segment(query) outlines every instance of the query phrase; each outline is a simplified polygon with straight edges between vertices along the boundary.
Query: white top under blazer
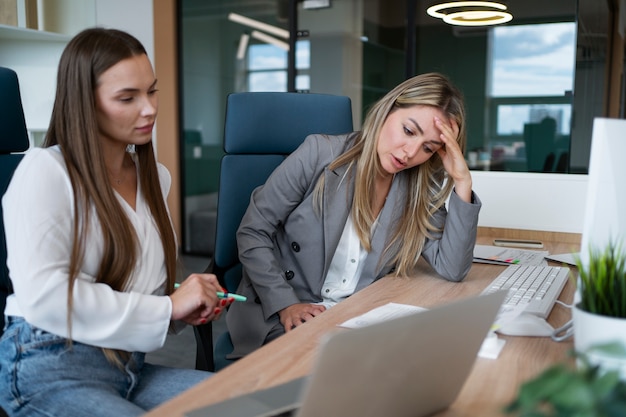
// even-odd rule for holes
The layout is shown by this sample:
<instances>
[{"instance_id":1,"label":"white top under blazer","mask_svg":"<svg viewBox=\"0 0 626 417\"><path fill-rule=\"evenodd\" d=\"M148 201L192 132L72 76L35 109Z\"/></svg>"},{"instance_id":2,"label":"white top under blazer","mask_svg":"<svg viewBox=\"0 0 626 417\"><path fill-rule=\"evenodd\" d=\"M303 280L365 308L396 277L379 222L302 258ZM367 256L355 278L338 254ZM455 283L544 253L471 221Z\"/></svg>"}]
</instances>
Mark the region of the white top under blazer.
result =
<instances>
[{"instance_id":1,"label":"white top under blazer","mask_svg":"<svg viewBox=\"0 0 626 417\"><path fill-rule=\"evenodd\" d=\"M73 201L74 195L63 157L58 147L44 148L35 148L28 152L20 163L2 200L8 253L7 264L15 293L7 298L6 315L22 317L34 327L68 338L67 313L67 292L74 212ZM159 348L164 344L169 328L172 307L170 297L163 296L166 277L163 248L158 230L138 184L136 211L118 194L119 201L138 235L139 252L137 263L128 289L124 292L116 291L107 285L94 282L102 255L103 243L100 224L95 215L91 216L91 223L86 241L84 260L74 286L71 337L75 341L96 346L130 351L149 352ZM171 178L166 168L158 163L158 171L164 198L170 190Z\"/></svg>"}]
</instances>

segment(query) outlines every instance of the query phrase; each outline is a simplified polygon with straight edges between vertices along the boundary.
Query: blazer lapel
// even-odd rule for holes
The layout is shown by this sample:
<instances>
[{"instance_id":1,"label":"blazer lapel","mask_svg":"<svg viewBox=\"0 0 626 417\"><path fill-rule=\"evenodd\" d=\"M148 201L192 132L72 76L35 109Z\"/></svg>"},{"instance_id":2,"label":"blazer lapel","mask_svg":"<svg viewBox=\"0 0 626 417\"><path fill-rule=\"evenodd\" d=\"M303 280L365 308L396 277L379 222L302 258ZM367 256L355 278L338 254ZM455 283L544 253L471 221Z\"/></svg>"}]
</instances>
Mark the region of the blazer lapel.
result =
<instances>
[{"instance_id":1,"label":"blazer lapel","mask_svg":"<svg viewBox=\"0 0 626 417\"><path fill-rule=\"evenodd\" d=\"M323 277L326 277L335 250L339 241L349 214L349 208L353 198L354 192L354 182L345 166L342 166L333 171L325 169L325 178L323 202L323 206L324 250L324 264Z\"/></svg>"}]
</instances>

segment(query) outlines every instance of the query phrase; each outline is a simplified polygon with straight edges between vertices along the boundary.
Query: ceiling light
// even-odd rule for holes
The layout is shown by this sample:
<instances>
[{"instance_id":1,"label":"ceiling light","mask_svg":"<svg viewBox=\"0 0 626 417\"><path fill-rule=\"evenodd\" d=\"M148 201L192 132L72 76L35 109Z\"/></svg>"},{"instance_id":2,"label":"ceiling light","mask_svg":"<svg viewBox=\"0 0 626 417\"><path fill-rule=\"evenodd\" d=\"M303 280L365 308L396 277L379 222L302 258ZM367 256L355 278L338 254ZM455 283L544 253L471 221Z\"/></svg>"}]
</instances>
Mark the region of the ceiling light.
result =
<instances>
[{"instance_id":1,"label":"ceiling light","mask_svg":"<svg viewBox=\"0 0 626 417\"><path fill-rule=\"evenodd\" d=\"M330 6L330 0L305 0L301 3L303 3L303 8L306 9L314 9L329 8Z\"/></svg>"},{"instance_id":2,"label":"ceiling light","mask_svg":"<svg viewBox=\"0 0 626 417\"><path fill-rule=\"evenodd\" d=\"M242 60L245 56L247 49L249 41L250 35L243 33L240 38L236 55L237 59Z\"/></svg>"},{"instance_id":3,"label":"ceiling light","mask_svg":"<svg viewBox=\"0 0 626 417\"><path fill-rule=\"evenodd\" d=\"M289 44L265 33L254 30L251 33L251 37L264 42L274 45L287 51L289 51Z\"/></svg>"},{"instance_id":4,"label":"ceiling light","mask_svg":"<svg viewBox=\"0 0 626 417\"><path fill-rule=\"evenodd\" d=\"M432 6L427 9L427 13L431 16L441 19L448 24L466 26L482 26L499 24L511 21L513 16L507 11L507 6L501 3L484 1L455 1L446 3L438 4Z\"/></svg>"},{"instance_id":5,"label":"ceiling light","mask_svg":"<svg viewBox=\"0 0 626 417\"><path fill-rule=\"evenodd\" d=\"M267 32L276 36L281 37L287 39L289 38L289 31L272 25L249 18L235 13L231 13L227 16L229 20L263 31Z\"/></svg>"}]
</instances>

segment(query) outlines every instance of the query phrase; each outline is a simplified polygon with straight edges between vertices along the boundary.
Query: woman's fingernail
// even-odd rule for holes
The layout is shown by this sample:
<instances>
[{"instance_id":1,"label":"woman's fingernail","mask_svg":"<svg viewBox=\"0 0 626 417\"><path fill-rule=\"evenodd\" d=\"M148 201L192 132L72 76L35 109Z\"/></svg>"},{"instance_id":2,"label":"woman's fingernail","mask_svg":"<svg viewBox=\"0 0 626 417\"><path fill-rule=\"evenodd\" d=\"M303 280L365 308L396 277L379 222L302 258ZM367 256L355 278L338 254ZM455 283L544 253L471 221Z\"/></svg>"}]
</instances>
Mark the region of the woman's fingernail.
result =
<instances>
[{"instance_id":1,"label":"woman's fingernail","mask_svg":"<svg viewBox=\"0 0 626 417\"><path fill-rule=\"evenodd\" d=\"M217 306L214 310L214 314L217 315L221 312L221 309L218 307Z\"/></svg>"},{"instance_id":2,"label":"woman's fingernail","mask_svg":"<svg viewBox=\"0 0 626 417\"><path fill-rule=\"evenodd\" d=\"M233 303L235 301L234 297L230 297L229 299L228 297L228 302L231 303Z\"/></svg>"},{"instance_id":3,"label":"woman's fingernail","mask_svg":"<svg viewBox=\"0 0 626 417\"><path fill-rule=\"evenodd\" d=\"M228 301L227 299L221 299L220 301L220 305L223 307L227 305Z\"/></svg>"},{"instance_id":4,"label":"woman's fingernail","mask_svg":"<svg viewBox=\"0 0 626 417\"><path fill-rule=\"evenodd\" d=\"M200 323L203 324L204 324L208 321L207 320L206 318L202 318L201 320L200 318Z\"/></svg>"}]
</instances>

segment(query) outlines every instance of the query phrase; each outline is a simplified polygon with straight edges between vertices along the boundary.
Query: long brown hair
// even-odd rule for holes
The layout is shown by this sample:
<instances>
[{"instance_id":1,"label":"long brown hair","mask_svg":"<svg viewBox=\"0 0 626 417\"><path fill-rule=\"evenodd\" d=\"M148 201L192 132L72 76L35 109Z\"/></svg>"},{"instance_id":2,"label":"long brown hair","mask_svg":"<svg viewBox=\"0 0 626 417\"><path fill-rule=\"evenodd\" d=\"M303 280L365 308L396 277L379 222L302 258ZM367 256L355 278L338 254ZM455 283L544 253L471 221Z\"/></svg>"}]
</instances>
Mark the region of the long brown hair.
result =
<instances>
[{"instance_id":1,"label":"long brown hair","mask_svg":"<svg viewBox=\"0 0 626 417\"><path fill-rule=\"evenodd\" d=\"M466 145L466 134L464 101L461 93L444 75L437 73L426 73L411 78L398 85L372 106L366 117L362 130L355 135L353 146L329 165L330 171L346 164L355 179L355 190L351 213L362 247L369 251L371 247L371 227L376 218L372 209L372 199L375 194L375 178L384 172L377 153L377 144L383 124L391 112L399 108L406 108L418 105L426 105L438 108L459 126L459 133L457 141L464 153ZM423 164L402 172L407 176L406 204L399 222L386 246L386 254L391 263L395 265L395 274L399 276L408 276L419 259L426 238L440 231L430 221L431 216L443 206L454 185L446 179L446 174L440 157L436 153ZM322 176L314 191L319 195L323 187L324 180ZM322 200L316 194L316 201Z\"/></svg>"},{"instance_id":2,"label":"long brown hair","mask_svg":"<svg viewBox=\"0 0 626 417\"><path fill-rule=\"evenodd\" d=\"M82 31L69 42L61 57L58 70L56 93L51 119L44 146L49 147L58 144L66 164L74 194L73 244L70 256L68 294L68 329L71 336L71 316L73 305L73 288L83 262L87 235L90 223L90 216L95 215L101 225L104 244L96 281L108 285L116 291L127 291L138 255L138 240L134 229L110 186L104 161L96 117L95 92L99 78L103 72L124 59L146 54L144 47L136 38L124 32L112 29L93 28ZM134 147L140 169L140 185L159 231L163 246L167 275L166 294L173 292L176 275L176 241L161 189L152 142ZM119 364L119 356L105 348L108 359Z\"/></svg>"}]
</instances>

